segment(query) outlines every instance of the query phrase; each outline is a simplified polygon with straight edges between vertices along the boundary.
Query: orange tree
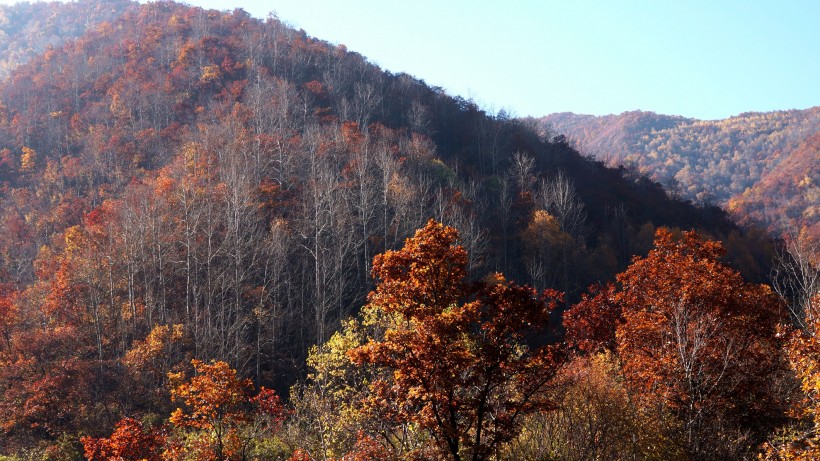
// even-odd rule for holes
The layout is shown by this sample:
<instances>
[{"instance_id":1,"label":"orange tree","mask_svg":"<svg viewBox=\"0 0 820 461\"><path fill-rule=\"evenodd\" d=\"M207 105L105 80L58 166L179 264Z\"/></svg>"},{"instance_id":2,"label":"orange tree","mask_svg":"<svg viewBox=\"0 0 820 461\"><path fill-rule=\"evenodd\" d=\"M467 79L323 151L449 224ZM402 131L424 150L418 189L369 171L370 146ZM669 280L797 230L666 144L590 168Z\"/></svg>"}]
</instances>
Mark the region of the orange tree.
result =
<instances>
[{"instance_id":1,"label":"orange tree","mask_svg":"<svg viewBox=\"0 0 820 461\"><path fill-rule=\"evenodd\" d=\"M161 461L165 441L165 435L163 429L146 429L141 422L131 418L124 418L118 422L112 435L108 438L101 438L83 437L81 441L84 447L84 453L86 458L91 461L107 461L111 460L128 461Z\"/></svg>"},{"instance_id":2,"label":"orange tree","mask_svg":"<svg viewBox=\"0 0 820 461\"><path fill-rule=\"evenodd\" d=\"M168 419L171 424L156 428L147 428L138 420L127 417L120 420L110 438L82 437L85 457L92 461L127 461L152 460L240 461L257 458L253 444L270 436L279 429L288 414L278 394L264 387L253 397L251 380L239 378L235 370L223 361L215 361L208 364L195 359L191 361L196 375L186 380L183 373L168 373L172 386L171 393L173 400L184 403L184 408L177 408Z\"/></svg>"},{"instance_id":3,"label":"orange tree","mask_svg":"<svg viewBox=\"0 0 820 461\"><path fill-rule=\"evenodd\" d=\"M798 423L782 440L764 445L764 452L759 458L770 460L787 461L807 461L820 459L820 318L816 315L820 310L820 293L816 293L809 303L804 328L792 332L787 347L789 362L801 384L802 398L798 399L792 411L793 416L798 419Z\"/></svg>"},{"instance_id":4,"label":"orange tree","mask_svg":"<svg viewBox=\"0 0 820 461\"><path fill-rule=\"evenodd\" d=\"M470 283L466 281L467 251L457 244L458 234L456 230L431 220L397 251L388 251L374 258L373 276L379 280L376 290L370 294L368 309L375 309L392 320L382 335L349 352L356 364L368 363L384 369L385 373L373 380L368 404L385 418L397 422L413 424L430 433L437 454L457 461L489 459L503 444L516 436L523 415L552 406L542 391L557 368L562 355L558 347L544 344L535 346L528 340L548 327L549 313L561 295L553 291L540 292L506 281L499 273L484 282Z\"/></svg>"},{"instance_id":5,"label":"orange tree","mask_svg":"<svg viewBox=\"0 0 820 461\"><path fill-rule=\"evenodd\" d=\"M722 264L723 249L719 243L703 240L694 232L686 232L678 239L667 229L658 229L653 248L645 258L636 257L626 271L618 275L619 288L609 287L579 304L577 313L566 313L568 337L578 340L592 339L591 344L612 344L612 336L601 330L616 328L614 346L619 354L627 384L645 410L659 411L673 416L673 428L693 459L727 458L737 456L753 447L753 442L780 420L784 404L781 391L776 388L786 368L777 327L786 320L783 307L768 287L745 283L738 272ZM586 317L602 321L582 322L579 312Z\"/></svg>"},{"instance_id":6,"label":"orange tree","mask_svg":"<svg viewBox=\"0 0 820 461\"><path fill-rule=\"evenodd\" d=\"M229 460L244 460L250 458L251 443L268 435L280 425L286 415L282 402L272 390L262 388L256 396L252 396L253 386L250 380L238 378L236 371L225 362L217 361L208 364L195 359L191 362L197 374L186 381L181 373L168 373L172 386L171 394L173 401L183 401L186 408L177 408L169 418L170 423L178 429L192 431L184 445L172 444L166 451L166 459Z\"/></svg>"}]
</instances>

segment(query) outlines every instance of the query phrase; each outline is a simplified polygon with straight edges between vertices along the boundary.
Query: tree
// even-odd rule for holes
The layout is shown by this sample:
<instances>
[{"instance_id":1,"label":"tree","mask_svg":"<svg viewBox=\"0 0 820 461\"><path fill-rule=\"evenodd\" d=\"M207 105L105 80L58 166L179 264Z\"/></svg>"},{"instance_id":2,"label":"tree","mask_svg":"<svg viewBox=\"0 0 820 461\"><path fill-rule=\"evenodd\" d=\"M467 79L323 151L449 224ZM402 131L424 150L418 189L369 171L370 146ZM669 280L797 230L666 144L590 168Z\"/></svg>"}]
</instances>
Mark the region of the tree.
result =
<instances>
[{"instance_id":1,"label":"tree","mask_svg":"<svg viewBox=\"0 0 820 461\"><path fill-rule=\"evenodd\" d=\"M371 383L372 394L367 403L382 412L383 417L398 422L412 422L430 434L440 455L458 461L488 459L519 432L522 416L535 411L551 408L552 404L541 392L556 370L561 357L560 348L550 345L532 346L528 340L535 333L543 333L549 322L549 313L561 296L555 290L541 293L505 280L499 273L479 283L467 283L467 251L457 244L458 234L456 230L431 220L399 249L374 257L373 277L379 280L376 290L370 294L368 309L374 309L395 320L382 335L349 353L357 364L372 364L389 372L386 377L377 378Z\"/></svg>"},{"instance_id":2,"label":"tree","mask_svg":"<svg viewBox=\"0 0 820 461\"><path fill-rule=\"evenodd\" d=\"M792 332L787 347L789 362L800 383L803 398L798 400L791 413L803 424L799 424L796 430L779 443L765 444L762 459L782 461L807 461L820 459L820 319L816 315L806 319L805 328ZM816 294L810 302L810 309L816 313L820 310L820 294Z\"/></svg>"},{"instance_id":3,"label":"tree","mask_svg":"<svg viewBox=\"0 0 820 461\"><path fill-rule=\"evenodd\" d=\"M507 461L521 460L602 461L650 460L681 461L688 459L679 444L663 432L664 422L636 407L626 388L617 359L613 353L605 351L584 356L575 356L562 367L550 386L550 391L559 405L555 411L536 413L527 417L520 435L505 448L500 459Z\"/></svg>"},{"instance_id":4,"label":"tree","mask_svg":"<svg viewBox=\"0 0 820 461\"><path fill-rule=\"evenodd\" d=\"M718 242L703 241L693 230L676 239L668 229L658 229L655 239L655 247L646 258L635 258L631 266L617 277L622 288L614 295L605 291L600 294L610 298L622 309L623 321L617 326L616 341L628 385L644 408L670 412L678 418L683 441L691 456L697 459L728 458L745 449L741 434L751 433L753 440L778 421L783 404L775 387L778 375L784 369L777 329L778 324L786 320L782 306L768 287L744 283L739 273L718 262L724 251Z\"/></svg>"},{"instance_id":5,"label":"tree","mask_svg":"<svg viewBox=\"0 0 820 461\"><path fill-rule=\"evenodd\" d=\"M807 234L801 232L795 236L788 236L783 248L778 252L772 272L773 288L788 305L794 320L801 328L806 329L810 325L815 323L820 312L813 308L812 300L820 291L820 243L813 242Z\"/></svg>"},{"instance_id":6,"label":"tree","mask_svg":"<svg viewBox=\"0 0 820 461\"><path fill-rule=\"evenodd\" d=\"M273 391L263 388L255 397L251 397L252 385L251 380L238 378L236 370L230 368L227 363L219 361L207 364L195 359L191 362L197 374L185 382L181 373L172 373L168 375L174 386L171 392L173 400L185 402L186 409L178 408L172 413L169 420L176 428L193 432L193 438L179 451L181 455L188 451L186 459L209 460L245 460L249 458L251 443L280 425L285 415L281 401Z\"/></svg>"},{"instance_id":7,"label":"tree","mask_svg":"<svg viewBox=\"0 0 820 461\"><path fill-rule=\"evenodd\" d=\"M161 461L165 440L165 435L163 429L146 429L142 423L132 418L125 417L118 422L112 435L107 438L82 437L81 441L83 445L85 457L90 461Z\"/></svg>"},{"instance_id":8,"label":"tree","mask_svg":"<svg viewBox=\"0 0 820 461\"><path fill-rule=\"evenodd\" d=\"M37 155L36 151L34 149L24 146L22 148L21 161L20 159L21 164L20 169L21 173L30 173L34 171L36 165Z\"/></svg>"},{"instance_id":9,"label":"tree","mask_svg":"<svg viewBox=\"0 0 820 461\"><path fill-rule=\"evenodd\" d=\"M571 180L565 176L560 170L555 177L540 182L537 191L536 203L545 210L556 217L561 229L576 238L583 237L587 214Z\"/></svg>"},{"instance_id":10,"label":"tree","mask_svg":"<svg viewBox=\"0 0 820 461\"><path fill-rule=\"evenodd\" d=\"M588 353L604 350L614 351L616 347L616 330L619 323L623 321L622 309L616 300L617 293L614 284L609 284L605 286L594 285L589 288L589 293L582 295L582 300L563 313L563 324L566 330L565 339L569 346Z\"/></svg>"}]
</instances>

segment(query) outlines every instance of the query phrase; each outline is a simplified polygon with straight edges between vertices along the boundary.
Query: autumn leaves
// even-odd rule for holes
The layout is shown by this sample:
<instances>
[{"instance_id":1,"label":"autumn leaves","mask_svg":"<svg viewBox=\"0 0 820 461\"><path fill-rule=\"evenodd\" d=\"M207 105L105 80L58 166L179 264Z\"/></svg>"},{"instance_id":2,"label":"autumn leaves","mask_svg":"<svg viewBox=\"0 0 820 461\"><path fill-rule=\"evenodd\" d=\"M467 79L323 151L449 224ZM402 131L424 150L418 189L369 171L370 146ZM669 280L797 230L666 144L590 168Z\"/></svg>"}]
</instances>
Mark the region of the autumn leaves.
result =
<instances>
[{"instance_id":1,"label":"autumn leaves","mask_svg":"<svg viewBox=\"0 0 820 461\"><path fill-rule=\"evenodd\" d=\"M722 247L691 232L676 234L661 228L648 257L636 257L614 284L595 288L564 315L565 342L557 341L549 316L563 296L552 289L540 293L494 274L474 283L467 279L467 251L458 244L458 231L431 220L399 249L375 256L372 268L378 284L358 317L344 322L342 329L310 353L308 379L292 389L289 411L274 393L263 389L253 398L252 385L224 363L192 362L196 376L169 373L172 399L181 407L172 412L168 425L152 429L125 418L109 439L84 439L86 455L93 459L164 459L252 459L261 455L259 441L277 441L280 455L293 459L444 459L457 460L525 459L615 459L739 459L754 454L783 419L788 406L789 364L796 373L805 396L799 417L816 418L816 330L793 334L788 342L782 328L789 321L781 303L768 287L745 283L737 272L721 264ZM766 444L765 457L806 460L817 439L811 432L799 454L788 445ZM155 448L134 446L141 439Z\"/></svg>"},{"instance_id":2,"label":"autumn leaves","mask_svg":"<svg viewBox=\"0 0 820 461\"><path fill-rule=\"evenodd\" d=\"M368 308L389 320L381 338L372 338L365 344L348 352L356 365L369 364L390 372L374 377L368 398L376 412L388 409L390 418L398 423L409 423L428 433L440 457L455 459L488 459L516 435L523 415L552 406L542 391L555 369L560 355L554 346L527 347L527 334L541 331L548 326L550 312L560 295L552 290L543 293L508 282L499 273L484 281L471 284L466 281L467 260L466 249L457 245L457 232L432 220L398 251L389 251L375 258L373 273L381 282L371 296Z\"/></svg>"},{"instance_id":3,"label":"autumn leaves","mask_svg":"<svg viewBox=\"0 0 820 461\"><path fill-rule=\"evenodd\" d=\"M778 327L788 321L780 301L767 287L745 283L737 272L721 264L722 247L691 232L676 235L662 228L656 235L655 247L646 258L636 258L615 284L595 288L564 315L566 344L540 340L533 333L549 331L548 317L561 295L553 290L540 293L507 281L498 273L474 284L466 281L466 253L453 229L431 221L400 249L375 257L373 273L379 282L359 320L351 321L324 346L313 351L309 363L314 370L306 387L292 399L319 423L313 426L325 442L311 445L308 436L302 451L317 456L341 456L356 438L327 408L343 408L358 431L368 431L396 459L534 459L547 454L558 459L586 459L578 453L599 453L602 459L725 459L749 456L783 418L786 407L787 366ZM609 447L596 446L610 439Z\"/></svg>"}]
</instances>

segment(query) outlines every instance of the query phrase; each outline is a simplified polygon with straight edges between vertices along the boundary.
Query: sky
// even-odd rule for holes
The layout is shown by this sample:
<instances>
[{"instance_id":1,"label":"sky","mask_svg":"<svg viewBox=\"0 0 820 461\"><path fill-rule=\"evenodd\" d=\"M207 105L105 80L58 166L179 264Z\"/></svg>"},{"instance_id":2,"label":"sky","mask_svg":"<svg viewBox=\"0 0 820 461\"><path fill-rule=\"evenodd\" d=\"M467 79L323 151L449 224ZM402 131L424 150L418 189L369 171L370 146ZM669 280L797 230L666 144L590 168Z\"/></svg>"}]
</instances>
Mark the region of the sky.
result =
<instances>
[{"instance_id":1,"label":"sky","mask_svg":"<svg viewBox=\"0 0 820 461\"><path fill-rule=\"evenodd\" d=\"M820 1L816 0L559 0L186 0L190 4L223 10L240 7L259 19L273 12L283 21L320 39L345 46L392 73L406 72L450 93L470 99L492 113L503 109L514 116L537 116L567 111L600 115L637 109L704 119L717 119L746 112L809 108L820 104Z\"/></svg>"}]
</instances>

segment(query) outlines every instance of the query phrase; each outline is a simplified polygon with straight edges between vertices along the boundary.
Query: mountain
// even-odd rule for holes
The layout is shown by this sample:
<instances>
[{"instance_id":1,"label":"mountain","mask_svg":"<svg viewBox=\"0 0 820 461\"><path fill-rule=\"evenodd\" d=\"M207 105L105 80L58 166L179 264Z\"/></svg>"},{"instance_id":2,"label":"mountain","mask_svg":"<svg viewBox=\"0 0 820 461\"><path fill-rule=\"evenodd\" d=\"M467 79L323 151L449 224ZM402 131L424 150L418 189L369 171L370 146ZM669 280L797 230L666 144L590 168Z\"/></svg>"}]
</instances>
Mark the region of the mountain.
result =
<instances>
[{"instance_id":1,"label":"mountain","mask_svg":"<svg viewBox=\"0 0 820 461\"><path fill-rule=\"evenodd\" d=\"M108 434L120 416L170 414L169 373L184 370L191 359L225 361L242 376L284 392L303 372L308 349L323 342L363 305L372 286L371 268L374 255L397 248L431 217L459 229L471 276L478 279L498 271L539 289L556 288L566 293L565 306L578 299L589 283L609 281L638 254L647 254L658 226L697 230L726 242L728 261L757 281L766 275L773 244L758 233L743 231L717 207L699 207L670 197L657 182L579 155L562 137L546 139L518 120L486 113L470 101L451 96L411 76L384 72L360 55L286 26L276 18L256 19L241 10L220 13L171 2L149 2L18 65L0 88L0 407L0 453L33 446L54 446L65 437Z\"/></svg>"},{"instance_id":2,"label":"mountain","mask_svg":"<svg viewBox=\"0 0 820 461\"><path fill-rule=\"evenodd\" d=\"M728 209L733 215L743 217L752 222L769 222L773 229L795 233L802 231L816 239L820 236L820 132L809 136L798 146L787 154L776 166L761 174L760 180L741 194L731 197L728 203Z\"/></svg>"},{"instance_id":3,"label":"mountain","mask_svg":"<svg viewBox=\"0 0 820 461\"><path fill-rule=\"evenodd\" d=\"M103 2L92 0L79 0L68 2L27 2L10 5L0 5L0 79L5 79L18 66L25 63L50 47L59 48L64 42L80 37L88 30L103 22L113 21L129 9L135 8L138 3L128 0L111 0Z\"/></svg>"},{"instance_id":4,"label":"mountain","mask_svg":"<svg viewBox=\"0 0 820 461\"><path fill-rule=\"evenodd\" d=\"M795 233L805 228L818 237L817 193L815 185L820 178L816 172L820 157L812 140L820 130L820 106L808 109L759 113L747 113L721 120L705 121L638 111L600 117L567 113L552 114L535 121L542 130L564 134L584 153L613 166L626 165L648 175L682 197L699 202L717 203L731 210L736 218L744 222L762 224L775 233Z\"/></svg>"}]
</instances>

